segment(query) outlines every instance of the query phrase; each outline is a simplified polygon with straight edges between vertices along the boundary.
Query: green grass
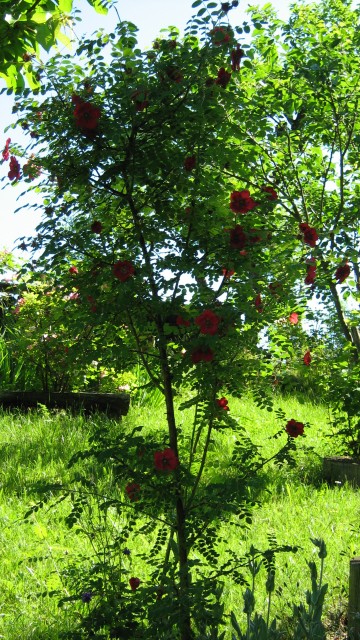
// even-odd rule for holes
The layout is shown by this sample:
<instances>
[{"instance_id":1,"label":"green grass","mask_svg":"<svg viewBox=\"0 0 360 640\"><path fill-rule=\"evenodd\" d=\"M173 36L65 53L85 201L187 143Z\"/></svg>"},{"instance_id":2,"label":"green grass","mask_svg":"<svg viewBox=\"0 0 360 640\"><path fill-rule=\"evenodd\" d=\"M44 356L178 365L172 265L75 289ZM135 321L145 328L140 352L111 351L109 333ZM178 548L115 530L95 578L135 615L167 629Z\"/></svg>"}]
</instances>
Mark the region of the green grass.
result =
<instances>
[{"instance_id":1,"label":"green grass","mask_svg":"<svg viewBox=\"0 0 360 640\"><path fill-rule=\"evenodd\" d=\"M34 514L27 523L23 522L24 513L36 498L31 488L38 480L65 482L70 478L67 463L72 454L85 446L90 433L108 419L98 416L90 419L70 416L63 412L55 414L42 411L34 413L16 413L0 415L0 636L6 640L55 639L79 620L85 605L57 607L59 596L49 597L51 591L69 595L63 575L64 569L81 571L81 561L86 565L91 548L86 538L65 527L63 519L68 510L67 502L59 503L52 511L45 507ZM297 468L286 466L279 470L271 464L260 473L260 481L254 489L262 504L254 510L252 524L247 527L228 526L219 518L217 525L223 539L218 549L221 556L228 547L241 557L249 550L251 544L260 549L268 548L268 534L274 535L278 543L299 546L299 552L280 555L278 559L273 613L285 624L293 604L304 600L303 594L309 583L306 561L315 556L311 538L324 538L328 549L324 580L330 584L326 607L331 611L346 604L349 559L354 555L359 555L360 539L359 519L360 501L358 491L348 486L329 487L321 481L322 456L336 453L336 443L326 435L330 433L327 410L323 407L289 398L275 400L275 408L281 407L288 419L293 418L310 424L303 439L298 437ZM285 433L275 440L272 436L284 426L274 413L259 410L249 398L230 401L231 415L244 427L255 443L261 446L264 457L270 457L286 439ZM129 429L141 424L162 443L166 441L164 408L158 404L133 407L121 424L110 420L113 431ZM225 431L216 434L211 446L209 475L215 480L228 474L229 482L236 481L236 469L229 467L235 437ZM137 552L151 547L148 536L138 536L128 542L133 554L124 568L146 580L145 569L137 558ZM227 579L224 590L226 614L233 610L241 617L243 588L235 586ZM87 466L86 470L102 492L111 485L111 478L106 470ZM264 578L260 572L256 604L260 612L266 609ZM178 413L178 421L185 431L191 421L191 411ZM116 517L109 511L107 527L117 527Z\"/></svg>"}]
</instances>

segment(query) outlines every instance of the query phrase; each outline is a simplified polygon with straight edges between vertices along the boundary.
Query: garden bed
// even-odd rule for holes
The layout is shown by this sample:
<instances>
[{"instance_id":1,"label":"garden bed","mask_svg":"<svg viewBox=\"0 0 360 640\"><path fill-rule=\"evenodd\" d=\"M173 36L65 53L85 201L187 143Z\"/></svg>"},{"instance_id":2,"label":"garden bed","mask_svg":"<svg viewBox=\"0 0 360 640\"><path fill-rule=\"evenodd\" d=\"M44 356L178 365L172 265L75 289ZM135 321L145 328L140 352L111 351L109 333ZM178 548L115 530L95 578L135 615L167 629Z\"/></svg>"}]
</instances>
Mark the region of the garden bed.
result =
<instances>
[{"instance_id":1,"label":"garden bed","mask_svg":"<svg viewBox=\"0 0 360 640\"><path fill-rule=\"evenodd\" d=\"M87 414L97 412L103 412L112 417L120 417L127 414L129 409L130 399L129 394L123 393L101 393L81 392L77 393L69 392L59 393L61 392L13 391L8 391L4 392L0 392L0 405L4 408L35 408L40 405L44 405L50 409L67 409L75 412L82 411Z\"/></svg>"}]
</instances>

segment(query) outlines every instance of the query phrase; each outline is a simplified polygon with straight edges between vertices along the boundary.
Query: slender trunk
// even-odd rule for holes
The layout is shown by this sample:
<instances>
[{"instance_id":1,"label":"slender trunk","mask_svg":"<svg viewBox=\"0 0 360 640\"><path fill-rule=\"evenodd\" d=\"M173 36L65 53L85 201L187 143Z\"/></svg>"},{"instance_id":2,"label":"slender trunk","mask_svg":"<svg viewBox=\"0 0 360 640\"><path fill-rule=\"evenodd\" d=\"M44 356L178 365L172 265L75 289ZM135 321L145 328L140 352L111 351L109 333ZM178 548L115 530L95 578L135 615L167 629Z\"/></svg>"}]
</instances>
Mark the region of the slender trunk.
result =
<instances>
[{"instance_id":1,"label":"slender trunk","mask_svg":"<svg viewBox=\"0 0 360 640\"><path fill-rule=\"evenodd\" d=\"M357 342L353 340L353 337L349 327L346 322L344 314L342 309L340 300L337 289L335 283L331 282L330 285L330 290L332 295L340 326L343 334L347 341L355 347L354 358L356 360L358 360L358 355L360 352L360 346Z\"/></svg>"},{"instance_id":2,"label":"slender trunk","mask_svg":"<svg viewBox=\"0 0 360 640\"><path fill-rule=\"evenodd\" d=\"M186 524L186 516L181 489L181 480L179 470L175 470L176 494L176 527L179 557L179 627L181 640L192 640L193 636L191 629L191 621L189 595L190 577L188 562L188 550ZM170 446L178 457L178 442L173 397L173 390L171 380L171 374L167 358L166 347L163 341L164 338L160 321L158 325L159 340L159 348L163 378L164 390Z\"/></svg>"}]
</instances>

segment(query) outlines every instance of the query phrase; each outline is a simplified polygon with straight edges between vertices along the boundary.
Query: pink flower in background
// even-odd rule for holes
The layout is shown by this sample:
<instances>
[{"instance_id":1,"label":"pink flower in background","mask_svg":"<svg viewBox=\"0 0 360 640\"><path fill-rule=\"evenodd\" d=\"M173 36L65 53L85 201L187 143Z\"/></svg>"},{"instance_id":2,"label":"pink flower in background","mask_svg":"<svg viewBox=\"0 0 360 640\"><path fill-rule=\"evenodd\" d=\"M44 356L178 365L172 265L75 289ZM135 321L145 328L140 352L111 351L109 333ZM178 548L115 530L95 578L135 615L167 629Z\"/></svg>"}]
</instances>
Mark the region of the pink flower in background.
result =
<instances>
[{"instance_id":1,"label":"pink flower in background","mask_svg":"<svg viewBox=\"0 0 360 640\"><path fill-rule=\"evenodd\" d=\"M9 137L6 141L4 148L2 152L2 157L4 161L8 161L10 156L9 146L11 141L11 140Z\"/></svg>"},{"instance_id":2,"label":"pink flower in background","mask_svg":"<svg viewBox=\"0 0 360 640\"><path fill-rule=\"evenodd\" d=\"M69 269L69 273L72 275L74 275L78 274L78 270L77 267L73 266L72 265Z\"/></svg>"},{"instance_id":3,"label":"pink flower in background","mask_svg":"<svg viewBox=\"0 0 360 640\"><path fill-rule=\"evenodd\" d=\"M299 320L299 317L297 313L296 312L292 312L289 317L289 322L294 325L298 324Z\"/></svg>"}]
</instances>

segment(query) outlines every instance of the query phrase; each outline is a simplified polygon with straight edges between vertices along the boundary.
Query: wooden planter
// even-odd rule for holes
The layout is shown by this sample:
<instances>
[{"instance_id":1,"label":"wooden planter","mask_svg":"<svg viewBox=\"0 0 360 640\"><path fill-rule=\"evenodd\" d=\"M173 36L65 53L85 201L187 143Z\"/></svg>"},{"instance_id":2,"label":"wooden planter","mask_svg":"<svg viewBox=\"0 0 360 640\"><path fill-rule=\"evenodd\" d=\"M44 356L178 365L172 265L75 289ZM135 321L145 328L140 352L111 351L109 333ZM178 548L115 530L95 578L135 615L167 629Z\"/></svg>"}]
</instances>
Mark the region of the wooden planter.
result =
<instances>
[{"instance_id":1,"label":"wooden planter","mask_svg":"<svg viewBox=\"0 0 360 640\"><path fill-rule=\"evenodd\" d=\"M68 409L75 412L82 411L86 414L92 413L97 411L106 413L112 417L120 417L127 414L129 409L130 399L129 394L123 393L73 393L67 392L63 393L51 392L30 392L8 391L6 392L0 392L0 405L4 408L13 408L17 407L26 408L35 408L40 404L52 409Z\"/></svg>"},{"instance_id":2,"label":"wooden planter","mask_svg":"<svg viewBox=\"0 0 360 640\"><path fill-rule=\"evenodd\" d=\"M360 486L360 460L347 456L335 456L323 458L323 475L325 480L331 484L339 483L340 484L347 482L355 486Z\"/></svg>"}]
</instances>

